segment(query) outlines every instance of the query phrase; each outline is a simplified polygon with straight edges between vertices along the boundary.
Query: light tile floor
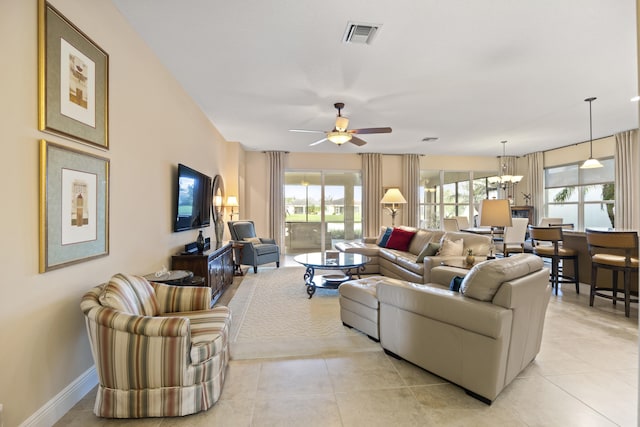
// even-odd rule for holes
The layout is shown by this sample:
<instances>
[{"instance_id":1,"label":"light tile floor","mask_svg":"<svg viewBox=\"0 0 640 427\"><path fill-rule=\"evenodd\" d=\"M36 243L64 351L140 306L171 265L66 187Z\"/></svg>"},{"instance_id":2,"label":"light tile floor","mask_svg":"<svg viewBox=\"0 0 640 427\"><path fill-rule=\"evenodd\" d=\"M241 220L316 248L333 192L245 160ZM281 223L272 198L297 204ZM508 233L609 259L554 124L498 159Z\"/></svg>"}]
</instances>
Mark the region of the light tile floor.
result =
<instances>
[{"instance_id":1,"label":"light tile floor","mask_svg":"<svg viewBox=\"0 0 640 427\"><path fill-rule=\"evenodd\" d=\"M588 306L587 287L579 295L571 287L559 296L552 295L547 315L541 352L533 363L527 368L488 406L466 395L460 388L408 363L387 356L383 351L344 354L318 358L231 361L221 398L211 410L186 417L133 420L108 420L94 417L92 409L95 392L91 392L57 423L57 427L86 426L140 426L144 427L201 426L368 426L636 426L638 378L638 306L632 306L631 318L625 318L622 304L615 309L609 300L597 299L593 309Z\"/></svg>"}]
</instances>

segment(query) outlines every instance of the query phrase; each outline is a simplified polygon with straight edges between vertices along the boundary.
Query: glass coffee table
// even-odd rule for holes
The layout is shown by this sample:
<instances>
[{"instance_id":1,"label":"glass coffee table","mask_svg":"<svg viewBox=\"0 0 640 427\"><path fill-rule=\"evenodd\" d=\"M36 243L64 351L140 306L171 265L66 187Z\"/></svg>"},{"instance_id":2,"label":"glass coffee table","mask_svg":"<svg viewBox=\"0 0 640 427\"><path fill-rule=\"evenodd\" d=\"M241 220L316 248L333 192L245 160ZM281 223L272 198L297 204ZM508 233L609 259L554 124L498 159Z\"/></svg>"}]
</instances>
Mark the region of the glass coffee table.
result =
<instances>
[{"instance_id":1,"label":"glass coffee table","mask_svg":"<svg viewBox=\"0 0 640 427\"><path fill-rule=\"evenodd\" d=\"M328 252L317 252L301 254L294 257L294 260L306 267L304 278L309 298L313 296L317 288L328 288L335 289L342 283L351 279L353 274L357 274L360 279L360 273L364 271L365 264L370 261L368 257L360 254L340 252ZM315 275L315 269L328 270L336 270L336 274Z\"/></svg>"}]
</instances>

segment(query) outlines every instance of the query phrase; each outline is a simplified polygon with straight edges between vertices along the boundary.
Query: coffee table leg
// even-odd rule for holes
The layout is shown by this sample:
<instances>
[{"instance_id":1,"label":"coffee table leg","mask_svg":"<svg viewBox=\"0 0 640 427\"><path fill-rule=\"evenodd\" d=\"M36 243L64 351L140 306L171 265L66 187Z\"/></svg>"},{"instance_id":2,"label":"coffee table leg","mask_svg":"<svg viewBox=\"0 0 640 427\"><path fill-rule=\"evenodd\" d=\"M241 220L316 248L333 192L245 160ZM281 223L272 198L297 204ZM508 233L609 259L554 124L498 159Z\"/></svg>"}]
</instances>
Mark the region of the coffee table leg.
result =
<instances>
[{"instance_id":1,"label":"coffee table leg","mask_svg":"<svg viewBox=\"0 0 640 427\"><path fill-rule=\"evenodd\" d=\"M304 276L305 283L307 287L306 291L309 296L310 300L314 294L316 290L315 282L313 281L314 275L314 268L310 266L309 265L306 269Z\"/></svg>"}]
</instances>

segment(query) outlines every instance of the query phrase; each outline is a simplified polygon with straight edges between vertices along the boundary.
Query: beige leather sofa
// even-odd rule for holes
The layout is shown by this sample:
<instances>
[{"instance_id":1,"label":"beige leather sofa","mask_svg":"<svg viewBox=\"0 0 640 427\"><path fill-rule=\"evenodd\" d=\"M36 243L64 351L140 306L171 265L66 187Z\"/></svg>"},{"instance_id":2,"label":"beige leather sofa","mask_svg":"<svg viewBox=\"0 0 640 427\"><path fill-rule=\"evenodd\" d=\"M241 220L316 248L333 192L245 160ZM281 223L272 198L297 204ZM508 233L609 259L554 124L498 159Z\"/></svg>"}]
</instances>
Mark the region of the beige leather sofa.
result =
<instances>
[{"instance_id":1,"label":"beige leather sofa","mask_svg":"<svg viewBox=\"0 0 640 427\"><path fill-rule=\"evenodd\" d=\"M410 242L408 251L402 251L379 247L376 243L378 237L368 237L360 241L351 241L339 242L335 246L339 251L359 253L369 257L370 261L365 268L364 274L381 274L388 277L400 279L418 283L429 283L431 279L431 272L432 268L440 265L443 260L464 259L468 249L472 250L477 262L485 259L490 250L491 240L489 236L470 233L439 230L419 229L404 226L400 228L417 232ZM426 256L421 264L417 262L418 256L424 247L431 242L438 243L443 237L452 240L464 239L464 251L462 256Z\"/></svg>"},{"instance_id":2,"label":"beige leather sofa","mask_svg":"<svg viewBox=\"0 0 640 427\"><path fill-rule=\"evenodd\" d=\"M471 395L489 404L536 356L540 348L546 310L551 292L549 284L549 271L538 256L527 254L519 254L511 257L486 261L475 265L462 281L460 292L449 291L447 283L419 284L385 278L376 283L376 297L379 302L379 334L380 342L385 351L415 364L464 388Z\"/></svg>"}]
</instances>

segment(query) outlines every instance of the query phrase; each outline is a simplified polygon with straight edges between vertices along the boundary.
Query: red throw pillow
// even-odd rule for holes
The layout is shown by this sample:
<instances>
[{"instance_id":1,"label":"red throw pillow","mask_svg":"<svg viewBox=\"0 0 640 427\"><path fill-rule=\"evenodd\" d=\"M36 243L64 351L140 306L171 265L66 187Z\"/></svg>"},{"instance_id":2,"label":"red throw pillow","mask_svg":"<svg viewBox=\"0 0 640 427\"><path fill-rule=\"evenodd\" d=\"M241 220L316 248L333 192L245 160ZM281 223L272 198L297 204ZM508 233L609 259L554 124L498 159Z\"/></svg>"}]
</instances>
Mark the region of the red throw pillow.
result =
<instances>
[{"instance_id":1,"label":"red throw pillow","mask_svg":"<svg viewBox=\"0 0 640 427\"><path fill-rule=\"evenodd\" d=\"M411 231L405 230L398 228L394 228L389 239L387 243L386 248L399 250L404 251L408 251L409 246L412 239L416 233L415 231Z\"/></svg>"}]
</instances>

